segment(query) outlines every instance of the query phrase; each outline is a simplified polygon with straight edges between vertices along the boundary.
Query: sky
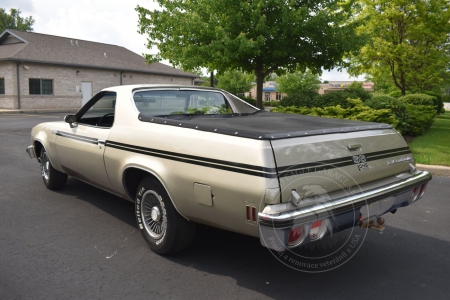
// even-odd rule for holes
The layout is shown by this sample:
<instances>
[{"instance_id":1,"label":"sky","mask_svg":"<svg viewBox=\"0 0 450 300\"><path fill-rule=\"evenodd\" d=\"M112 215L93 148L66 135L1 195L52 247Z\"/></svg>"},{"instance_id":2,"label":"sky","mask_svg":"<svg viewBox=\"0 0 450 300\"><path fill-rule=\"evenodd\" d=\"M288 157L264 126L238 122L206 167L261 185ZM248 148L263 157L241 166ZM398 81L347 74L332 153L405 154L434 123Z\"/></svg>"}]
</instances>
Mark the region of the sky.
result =
<instances>
[{"instance_id":1,"label":"sky","mask_svg":"<svg viewBox=\"0 0 450 300\"><path fill-rule=\"evenodd\" d=\"M150 50L146 48L147 36L138 34L138 15L135 9L138 5L151 9L159 8L157 4L151 0L79 0L75 1L59 0L3 0L0 6L7 11L11 8L18 8L22 12L21 16L24 17L32 16L35 21L33 28L34 32L71 38L99 42L121 46L141 55L144 53L156 53L156 49ZM321 77L322 80L335 81L357 80L350 76L345 72L340 72L335 69L330 72L324 71ZM365 79L360 76L359 80ZM162 62L168 64L167 60Z\"/></svg>"}]
</instances>

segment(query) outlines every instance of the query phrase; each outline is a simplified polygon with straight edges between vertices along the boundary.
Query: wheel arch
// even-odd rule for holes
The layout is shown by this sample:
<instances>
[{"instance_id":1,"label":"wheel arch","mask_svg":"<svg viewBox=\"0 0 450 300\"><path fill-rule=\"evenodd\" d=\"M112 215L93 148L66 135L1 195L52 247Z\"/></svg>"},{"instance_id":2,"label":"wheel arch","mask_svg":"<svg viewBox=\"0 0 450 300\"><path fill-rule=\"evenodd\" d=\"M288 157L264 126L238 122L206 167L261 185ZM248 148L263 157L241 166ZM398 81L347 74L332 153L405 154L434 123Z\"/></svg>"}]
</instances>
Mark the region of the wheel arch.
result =
<instances>
[{"instance_id":1,"label":"wheel arch","mask_svg":"<svg viewBox=\"0 0 450 300\"><path fill-rule=\"evenodd\" d=\"M148 176L153 178L158 181L167 193L172 204L175 208L178 213L184 218L189 221L189 219L180 212L172 198L169 191L161 179L154 173L147 169L135 166L131 166L124 169L122 176L122 182L123 188L127 196L134 202L135 200L138 186L142 179Z\"/></svg>"},{"instance_id":2,"label":"wheel arch","mask_svg":"<svg viewBox=\"0 0 450 300\"><path fill-rule=\"evenodd\" d=\"M34 140L33 144L35 148L36 157L40 157L40 153L43 147L45 150L45 147L44 147L42 142L39 140Z\"/></svg>"}]
</instances>

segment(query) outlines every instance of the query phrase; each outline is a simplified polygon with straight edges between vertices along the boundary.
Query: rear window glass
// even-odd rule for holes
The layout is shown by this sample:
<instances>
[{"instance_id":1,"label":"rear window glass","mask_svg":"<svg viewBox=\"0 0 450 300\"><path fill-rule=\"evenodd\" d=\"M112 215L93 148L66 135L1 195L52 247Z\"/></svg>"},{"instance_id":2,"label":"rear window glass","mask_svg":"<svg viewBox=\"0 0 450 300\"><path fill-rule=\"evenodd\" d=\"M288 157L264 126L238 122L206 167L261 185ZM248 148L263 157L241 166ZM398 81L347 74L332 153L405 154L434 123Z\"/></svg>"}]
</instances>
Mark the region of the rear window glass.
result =
<instances>
[{"instance_id":1,"label":"rear window glass","mask_svg":"<svg viewBox=\"0 0 450 300\"><path fill-rule=\"evenodd\" d=\"M162 116L180 114L231 114L233 113L226 99L221 93L208 91L195 91L185 90L181 91L177 90L170 91L149 90L151 91L139 91L134 94L133 98L137 109L143 114L153 116Z\"/></svg>"}]
</instances>

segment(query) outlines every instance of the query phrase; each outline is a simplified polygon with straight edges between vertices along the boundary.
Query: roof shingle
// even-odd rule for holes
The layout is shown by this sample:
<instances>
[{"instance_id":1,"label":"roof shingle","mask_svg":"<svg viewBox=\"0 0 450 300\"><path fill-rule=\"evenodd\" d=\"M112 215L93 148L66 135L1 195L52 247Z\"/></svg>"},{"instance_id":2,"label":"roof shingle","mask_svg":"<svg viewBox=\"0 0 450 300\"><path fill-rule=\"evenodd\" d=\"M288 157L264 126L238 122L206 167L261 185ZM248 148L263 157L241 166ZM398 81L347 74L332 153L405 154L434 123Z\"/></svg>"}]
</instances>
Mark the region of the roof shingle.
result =
<instances>
[{"instance_id":1,"label":"roof shingle","mask_svg":"<svg viewBox=\"0 0 450 300\"><path fill-rule=\"evenodd\" d=\"M143 57L123 47L119 46L75 39L30 32L18 31L20 30L7 29L0 36L0 60L8 60L29 61L54 64L71 65L98 68L112 69L124 71L129 71L187 77L198 78L198 76L160 63L147 64ZM11 35L19 37L27 42L23 43L7 44L1 44L1 40L5 40L6 35Z\"/></svg>"}]
</instances>

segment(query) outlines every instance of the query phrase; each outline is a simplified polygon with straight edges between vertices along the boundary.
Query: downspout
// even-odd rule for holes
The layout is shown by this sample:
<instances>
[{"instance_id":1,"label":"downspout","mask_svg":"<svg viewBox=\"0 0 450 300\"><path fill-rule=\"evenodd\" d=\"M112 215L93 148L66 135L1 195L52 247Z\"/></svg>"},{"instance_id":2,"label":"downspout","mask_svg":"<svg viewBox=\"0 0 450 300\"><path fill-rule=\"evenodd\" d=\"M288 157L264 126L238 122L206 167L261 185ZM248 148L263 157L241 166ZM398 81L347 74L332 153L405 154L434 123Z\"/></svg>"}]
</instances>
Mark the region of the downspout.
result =
<instances>
[{"instance_id":1,"label":"downspout","mask_svg":"<svg viewBox=\"0 0 450 300\"><path fill-rule=\"evenodd\" d=\"M20 88L20 74L19 76L20 64L22 63L18 62L17 63L17 84L18 100L18 109L21 109L21 105Z\"/></svg>"}]
</instances>

